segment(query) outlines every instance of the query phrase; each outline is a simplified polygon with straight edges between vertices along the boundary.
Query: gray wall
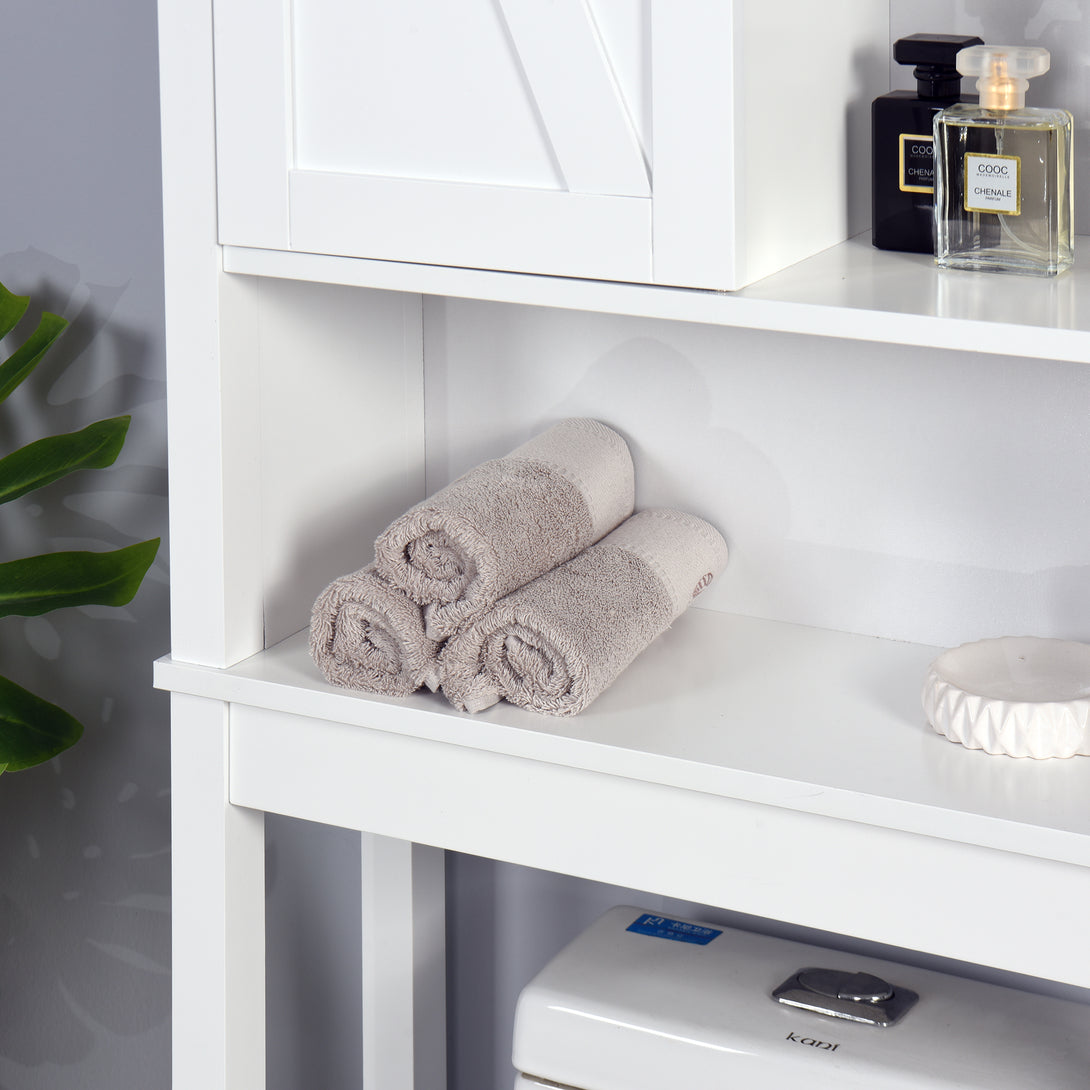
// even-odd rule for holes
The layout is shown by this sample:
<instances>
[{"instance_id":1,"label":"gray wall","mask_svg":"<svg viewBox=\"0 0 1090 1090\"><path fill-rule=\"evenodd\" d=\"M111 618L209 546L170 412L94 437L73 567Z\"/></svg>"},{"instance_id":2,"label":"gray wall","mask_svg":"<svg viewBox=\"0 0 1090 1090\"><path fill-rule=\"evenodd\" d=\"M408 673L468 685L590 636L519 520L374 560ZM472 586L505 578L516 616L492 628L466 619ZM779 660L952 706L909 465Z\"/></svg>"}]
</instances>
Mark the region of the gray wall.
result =
<instances>
[{"instance_id":1,"label":"gray wall","mask_svg":"<svg viewBox=\"0 0 1090 1090\"><path fill-rule=\"evenodd\" d=\"M60 548L108 549L166 533L166 501L161 228L155 3L150 0L13 0L5 5L0 42L0 100L5 103L0 162L0 282L73 321L34 377L0 407L0 453L45 433L74 429L109 415L131 413L130 436L116 466L80 475L0 509L0 560ZM127 608L71 610L31 620L0 620L2 671L74 713L87 727L82 743L47 766L0 777L0 1087L4 1090L109 1090L169 1087L169 792L167 699L151 688L151 660L168 649L167 555L165 545L135 601Z\"/></svg>"}]
</instances>

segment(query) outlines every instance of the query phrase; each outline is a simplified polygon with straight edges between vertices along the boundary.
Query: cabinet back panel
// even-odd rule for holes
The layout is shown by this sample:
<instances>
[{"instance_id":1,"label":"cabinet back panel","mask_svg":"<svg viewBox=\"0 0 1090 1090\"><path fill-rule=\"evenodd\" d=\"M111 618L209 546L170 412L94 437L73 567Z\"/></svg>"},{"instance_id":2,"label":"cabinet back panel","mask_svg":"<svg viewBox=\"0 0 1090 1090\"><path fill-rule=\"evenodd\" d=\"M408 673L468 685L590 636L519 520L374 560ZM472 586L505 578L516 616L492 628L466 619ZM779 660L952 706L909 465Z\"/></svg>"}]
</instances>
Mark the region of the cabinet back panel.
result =
<instances>
[{"instance_id":1,"label":"cabinet back panel","mask_svg":"<svg viewBox=\"0 0 1090 1090\"><path fill-rule=\"evenodd\" d=\"M638 506L673 505L705 517L723 531L732 549L727 571L700 601L707 608L940 645L1012 632L1090 638L1090 573L1085 546L1090 530L1084 467L1090 462L1090 438L1083 409L1090 397L1090 370L1085 366L853 342L471 301L425 299L425 379L428 491L433 490L485 458L500 455L559 417L588 414L616 427L630 443L636 464Z\"/></svg>"},{"instance_id":2,"label":"cabinet back panel","mask_svg":"<svg viewBox=\"0 0 1090 1090\"><path fill-rule=\"evenodd\" d=\"M262 556L253 560L263 568L265 643L270 646L307 624L314 599L332 579L366 565L373 557L373 540L388 522L421 496L423 485L423 419L420 298L415 296L269 279L256 282L261 290L256 336L260 365L261 443L260 459Z\"/></svg>"}]
</instances>

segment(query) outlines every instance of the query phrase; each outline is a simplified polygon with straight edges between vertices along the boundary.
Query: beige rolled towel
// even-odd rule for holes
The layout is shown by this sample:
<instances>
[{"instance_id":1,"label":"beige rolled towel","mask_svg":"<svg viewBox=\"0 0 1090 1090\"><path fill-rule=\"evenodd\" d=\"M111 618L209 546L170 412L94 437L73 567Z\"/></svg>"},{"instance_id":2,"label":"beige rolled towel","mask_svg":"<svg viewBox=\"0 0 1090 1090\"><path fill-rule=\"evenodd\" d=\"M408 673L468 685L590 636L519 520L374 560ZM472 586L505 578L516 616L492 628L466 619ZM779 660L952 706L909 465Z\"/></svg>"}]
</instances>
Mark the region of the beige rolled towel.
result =
<instances>
[{"instance_id":1,"label":"beige rolled towel","mask_svg":"<svg viewBox=\"0 0 1090 1090\"><path fill-rule=\"evenodd\" d=\"M371 565L333 581L317 599L313 607L310 631L310 654L327 680L342 687L389 696L405 696L424 685L435 691L439 684L437 656L440 645L426 636L421 608L404 594L376 575Z\"/></svg>"},{"instance_id":2,"label":"beige rolled towel","mask_svg":"<svg viewBox=\"0 0 1090 1090\"><path fill-rule=\"evenodd\" d=\"M653 639L666 629L727 564L727 546L719 532L701 518L670 509L650 509L636 514L587 551L500 600L495 606L450 639L440 653L443 693L462 711L479 712L502 698L533 711L562 717L578 714L606 689Z\"/></svg>"},{"instance_id":3,"label":"beige rolled towel","mask_svg":"<svg viewBox=\"0 0 1090 1090\"><path fill-rule=\"evenodd\" d=\"M376 571L424 607L427 635L440 641L505 595L575 555L604 536L633 512L634 474L630 451L621 436L599 421L575 418L561 421L503 457L483 463L405 513L381 534L375 544Z\"/></svg>"}]
</instances>

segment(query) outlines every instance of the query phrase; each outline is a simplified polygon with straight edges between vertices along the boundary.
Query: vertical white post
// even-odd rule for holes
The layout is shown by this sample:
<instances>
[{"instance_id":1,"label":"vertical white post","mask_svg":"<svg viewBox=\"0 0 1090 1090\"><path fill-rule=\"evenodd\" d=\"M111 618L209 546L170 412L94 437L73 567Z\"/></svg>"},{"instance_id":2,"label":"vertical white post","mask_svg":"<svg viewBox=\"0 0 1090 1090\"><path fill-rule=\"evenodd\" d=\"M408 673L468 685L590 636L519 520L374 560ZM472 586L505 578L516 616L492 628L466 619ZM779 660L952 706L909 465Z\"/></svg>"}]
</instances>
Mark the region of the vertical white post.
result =
<instances>
[{"instance_id":1,"label":"vertical white post","mask_svg":"<svg viewBox=\"0 0 1090 1090\"><path fill-rule=\"evenodd\" d=\"M363 1014L363 1065L365 1090L446 1090L446 1045L444 852L439 849L366 833L362 837Z\"/></svg>"},{"instance_id":2,"label":"vertical white post","mask_svg":"<svg viewBox=\"0 0 1090 1090\"><path fill-rule=\"evenodd\" d=\"M222 274L217 227L216 135L211 0L159 0L160 86L162 142L165 312L170 492L171 572L175 592L171 605L171 653L175 659L215 666L229 666L263 647L261 571L253 559L260 555L260 491L257 473L259 422L256 337L253 333L252 290Z\"/></svg>"},{"instance_id":3,"label":"vertical white post","mask_svg":"<svg viewBox=\"0 0 1090 1090\"><path fill-rule=\"evenodd\" d=\"M173 1066L173 1090L265 1090L264 814L232 806L228 803L228 704L215 700L174 693L172 697L172 762Z\"/></svg>"}]
</instances>

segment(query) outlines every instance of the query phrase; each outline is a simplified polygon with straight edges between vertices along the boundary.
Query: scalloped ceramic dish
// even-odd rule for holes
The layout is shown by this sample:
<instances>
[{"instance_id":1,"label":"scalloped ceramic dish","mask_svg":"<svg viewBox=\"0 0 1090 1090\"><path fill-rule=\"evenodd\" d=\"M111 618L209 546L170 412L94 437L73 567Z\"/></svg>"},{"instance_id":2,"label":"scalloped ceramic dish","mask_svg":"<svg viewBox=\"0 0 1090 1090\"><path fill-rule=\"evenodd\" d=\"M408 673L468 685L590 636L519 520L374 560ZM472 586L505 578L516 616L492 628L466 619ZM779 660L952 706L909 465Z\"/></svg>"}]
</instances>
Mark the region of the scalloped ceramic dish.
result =
<instances>
[{"instance_id":1,"label":"scalloped ceramic dish","mask_svg":"<svg viewBox=\"0 0 1090 1090\"><path fill-rule=\"evenodd\" d=\"M1005 637L969 643L942 653L929 667L922 694L924 710L933 729L968 748L1018 757L1047 758L1090 754L1090 644L1033 637Z\"/></svg>"}]
</instances>

